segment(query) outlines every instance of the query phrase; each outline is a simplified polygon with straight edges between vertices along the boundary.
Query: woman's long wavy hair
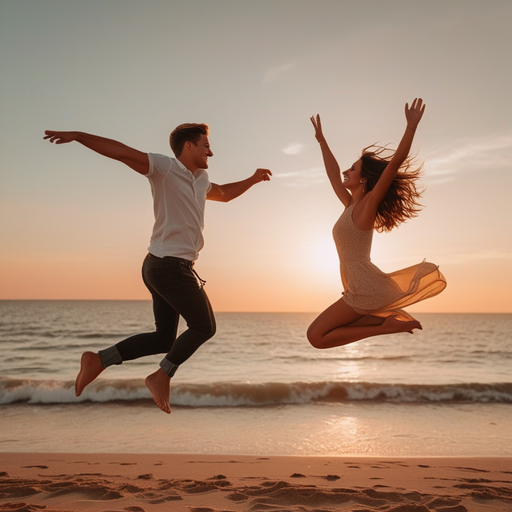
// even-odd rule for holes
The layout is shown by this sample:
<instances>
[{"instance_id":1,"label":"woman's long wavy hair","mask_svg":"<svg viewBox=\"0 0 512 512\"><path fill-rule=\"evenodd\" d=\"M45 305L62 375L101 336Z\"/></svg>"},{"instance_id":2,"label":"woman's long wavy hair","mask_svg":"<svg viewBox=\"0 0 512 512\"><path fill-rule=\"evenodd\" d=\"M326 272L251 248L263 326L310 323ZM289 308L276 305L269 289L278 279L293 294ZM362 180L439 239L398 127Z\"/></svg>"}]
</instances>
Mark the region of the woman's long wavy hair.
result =
<instances>
[{"instance_id":1,"label":"woman's long wavy hair","mask_svg":"<svg viewBox=\"0 0 512 512\"><path fill-rule=\"evenodd\" d=\"M418 201L423 191L418 181L422 173L423 165L417 163L414 156L406 159L400 167L377 211L376 219L374 228L379 232L387 232L409 219L417 216L422 206ZM367 192L372 190L390 161L394 153L387 147L372 145L363 149L361 157L362 164L361 171L361 176L367 180L366 185Z\"/></svg>"}]
</instances>

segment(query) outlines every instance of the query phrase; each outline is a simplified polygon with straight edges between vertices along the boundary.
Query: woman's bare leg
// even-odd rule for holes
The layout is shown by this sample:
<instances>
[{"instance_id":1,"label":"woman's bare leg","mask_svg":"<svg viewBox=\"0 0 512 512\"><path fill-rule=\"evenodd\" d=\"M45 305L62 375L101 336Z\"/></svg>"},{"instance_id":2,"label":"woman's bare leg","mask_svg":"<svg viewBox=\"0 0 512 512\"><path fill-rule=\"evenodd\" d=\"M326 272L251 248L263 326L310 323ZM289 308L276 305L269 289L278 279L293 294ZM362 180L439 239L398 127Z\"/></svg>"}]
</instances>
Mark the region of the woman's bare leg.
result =
<instances>
[{"instance_id":1,"label":"woman's bare leg","mask_svg":"<svg viewBox=\"0 0 512 512\"><path fill-rule=\"evenodd\" d=\"M382 319L374 317L370 320L355 311L344 302L341 298L317 317L310 326L307 333L308 339L313 346L320 349L342 346L363 339L375 336L404 332L412 333L413 329L421 328L421 324L417 321L400 321L393 317Z\"/></svg>"}]
</instances>

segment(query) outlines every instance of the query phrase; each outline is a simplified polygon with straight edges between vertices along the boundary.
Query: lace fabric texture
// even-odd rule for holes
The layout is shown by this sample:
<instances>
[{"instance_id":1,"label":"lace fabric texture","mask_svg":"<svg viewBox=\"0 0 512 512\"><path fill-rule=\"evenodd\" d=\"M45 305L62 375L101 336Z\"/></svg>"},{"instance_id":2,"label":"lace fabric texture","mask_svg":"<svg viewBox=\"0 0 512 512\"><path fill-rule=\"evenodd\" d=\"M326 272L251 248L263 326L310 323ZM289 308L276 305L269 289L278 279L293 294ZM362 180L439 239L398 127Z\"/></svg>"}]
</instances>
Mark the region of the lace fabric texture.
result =
<instances>
[{"instance_id":1,"label":"lace fabric texture","mask_svg":"<svg viewBox=\"0 0 512 512\"><path fill-rule=\"evenodd\" d=\"M437 265L424 261L418 264L390 273L384 273L371 262L370 255L373 236L373 230L365 231L358 229L354 224L352 218L353 203L346 208L333 228L333 235L340 262L340 271L344 289L343 296L346 303L360 314L383 317L394 316L402 320L409 320L413 317L401 309L439 294L446 286L446 281Z\"/></svg>"}]
</instances>

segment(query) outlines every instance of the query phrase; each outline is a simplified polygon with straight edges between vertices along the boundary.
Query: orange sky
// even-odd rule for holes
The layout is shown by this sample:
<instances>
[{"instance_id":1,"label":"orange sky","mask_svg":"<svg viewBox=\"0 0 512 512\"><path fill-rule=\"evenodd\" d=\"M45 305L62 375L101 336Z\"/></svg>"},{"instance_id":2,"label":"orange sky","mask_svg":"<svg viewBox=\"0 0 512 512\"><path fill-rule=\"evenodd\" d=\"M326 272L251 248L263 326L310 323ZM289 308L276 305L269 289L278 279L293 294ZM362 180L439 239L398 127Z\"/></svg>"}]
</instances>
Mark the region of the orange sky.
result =
<instances>
[{"instance_id":1,"label":"orange sky","mask_svg":"<svg viewBox=\"0 0 512 512\"><path fill-rule=\"evenodd\" d=\"M512 240L510 236L512 145L512 67L503 65L512 45L512 3L507 0L413 2L369 0L355 2L290 0L275 2L136 2L128 1L51 3L0 2L0 147L0 299L149 299L139 274L153 223L149 184L143 177L76 144L54 146L43 140L44 129L75 129L113 138L144 151L170 154L167 135L178 123L209 122L212 151L209 173L213 182L224 183L248 177L258 167L271 168L274 177L230 204L207 203L204 247L196 266L216 311L320 311L340 297L341 285L331 230L342 210L328 183L309 117L321 113L327 139L343 170L351 165L363 147L375 142L397 144L404 127L403 105L420 95L428 105L412 148L425 163L425 207L420 216L390 234L376 236L371 259L385 271L391 271L426 260L439 264L449 283L444 293L410 309L416 312L512 312Z\"/></svg>"}]
</instances>

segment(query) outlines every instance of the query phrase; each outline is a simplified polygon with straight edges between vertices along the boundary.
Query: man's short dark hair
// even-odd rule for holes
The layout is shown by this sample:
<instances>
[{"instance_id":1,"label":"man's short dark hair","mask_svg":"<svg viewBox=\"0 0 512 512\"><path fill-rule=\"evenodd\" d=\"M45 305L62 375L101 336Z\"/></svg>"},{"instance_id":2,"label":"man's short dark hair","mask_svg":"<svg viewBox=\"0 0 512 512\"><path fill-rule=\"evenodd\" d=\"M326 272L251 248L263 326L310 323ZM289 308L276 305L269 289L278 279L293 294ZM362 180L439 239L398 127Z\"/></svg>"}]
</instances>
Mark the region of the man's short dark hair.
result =
<instances>
[{"instance_id":1,"label":"man's short dark hair","mask_svg":"<svg viewBox=\"0 0 512 512\"><path fill-rule=\"evenodd\" d=\"M181 155L185 142L189 141L194 143L195 146L203 134L204 135L208 136L209 132L209 126L206 124L186 123L180 125L174 129L170 135L170 146L177 159Z\"/></svg>"}]
</instances>

